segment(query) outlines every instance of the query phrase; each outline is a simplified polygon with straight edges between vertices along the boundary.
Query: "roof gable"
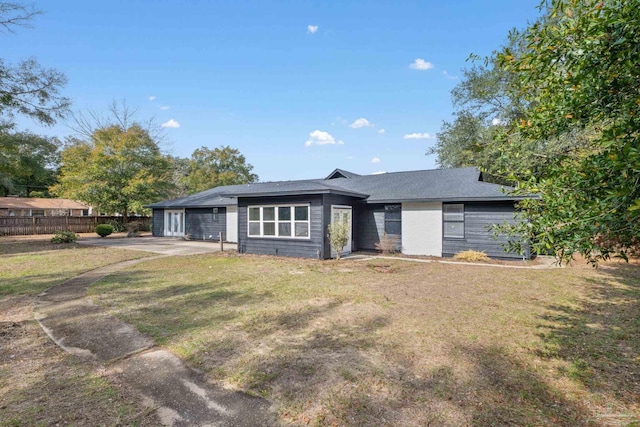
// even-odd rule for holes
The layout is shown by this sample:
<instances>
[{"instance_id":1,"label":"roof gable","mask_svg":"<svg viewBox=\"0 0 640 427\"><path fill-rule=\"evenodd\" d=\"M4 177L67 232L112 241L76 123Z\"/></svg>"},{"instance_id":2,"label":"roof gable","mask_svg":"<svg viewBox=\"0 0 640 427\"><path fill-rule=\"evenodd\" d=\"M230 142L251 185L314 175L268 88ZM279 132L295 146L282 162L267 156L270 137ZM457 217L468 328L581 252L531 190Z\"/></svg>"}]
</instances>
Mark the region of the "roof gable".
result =
<instances>
[{"instance_id":1,"label":"roof gable","mask_svg":"<svg viewBox=\"0 0 640 427\"><path fill-rule=\"evenodd\" d=\"M362 176L351 172L337 168L332 172L325 178L323 179L328 180L329 180L337 178L349 178L353 177Z\"/></svg>"}]
</instances>

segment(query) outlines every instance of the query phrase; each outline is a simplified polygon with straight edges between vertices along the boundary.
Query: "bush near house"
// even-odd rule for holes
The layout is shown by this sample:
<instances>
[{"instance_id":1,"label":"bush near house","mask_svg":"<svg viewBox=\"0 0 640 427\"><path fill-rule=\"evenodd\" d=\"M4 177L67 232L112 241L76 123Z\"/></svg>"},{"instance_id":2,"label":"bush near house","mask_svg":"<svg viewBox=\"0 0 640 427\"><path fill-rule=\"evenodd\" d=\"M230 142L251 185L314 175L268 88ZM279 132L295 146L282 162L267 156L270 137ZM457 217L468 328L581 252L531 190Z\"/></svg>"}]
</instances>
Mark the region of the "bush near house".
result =
<instances>
[{"instance_id":1,"label":"bush near house","mask_svg":"<svg viewBox=\"0 0 640 427\"><path fill-rule=\"evenodd\" d=\"M336 259L340 259L342 250L349 240L349 236L350 228L347 222L339 221L328 225L328 236L331 246L337 254Z\"/></svg>"},{"instance_id":2,"label":"bush near house","mask_svg":"<svg viewBox=\"0 0 640 427\"><path fill-rule=\"evenodd\" d=\"M399 241L398 236L390 236L385 231L383 236L379 242L375 243L375 248L383 254L392 254L397 252L397 248Z\"/></svg>"},{"instance_id":3,"label":"bush near house","mask_svg":"<svg viewBox=\"0 0 640 427\"><path fill-rule=\"evenodd\" d=\"M454 259L458 260L475 262L480 261L489 261L489 258L485 252L481 251L469 250L458 252L458 253L454 255Z\"/></svg>"},{"instance_id":4,"label":"bush near house","mask_svg":"<svg viewBox=\"0 0 640 427\"><path fill-rule=\"evenodd\" d=\"M77 236L74 232L68 231L57 231L50 241L53 243L61 244L64 243L73 243L77 241Z\"/></svg>"},{"instance_id":5,"label":"bush near house","mask_svg":"<svg viewBox=\"0 0 640 427\"><path fill-rule=\"evenodd\" d=\"M114 229L112 225L108 224L99 224L96 228L96 233L102 237L105 237L113 233Z\"/></svg>"}]
</instances>

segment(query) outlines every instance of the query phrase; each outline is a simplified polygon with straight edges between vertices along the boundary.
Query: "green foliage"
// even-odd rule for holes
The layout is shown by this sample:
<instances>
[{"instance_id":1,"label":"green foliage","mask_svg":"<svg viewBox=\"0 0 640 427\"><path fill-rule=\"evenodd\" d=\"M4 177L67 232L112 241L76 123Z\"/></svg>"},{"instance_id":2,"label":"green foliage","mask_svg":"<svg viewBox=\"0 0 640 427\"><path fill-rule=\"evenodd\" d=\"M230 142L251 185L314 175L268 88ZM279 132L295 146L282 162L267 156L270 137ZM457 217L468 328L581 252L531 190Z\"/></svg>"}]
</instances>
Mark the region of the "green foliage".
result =
<instances>
[{"instance_id":1,"label":"green foliage","mask_svg":"<svg viewBox=\"0 0 640 427\"><path fill-rule=\"evenodd\" d=\"M28 132L11 132L9 128L0 129L0 196L14 194L23 197L44 197L48 195L46 189L55 182L55 170L59 156L58 150L59 142L56 138L51 138L35 135ZM40 193L40 196L31 195L36 191Z\"/></svg>"},{"instance_id":2,"label":"green foliage","mask_svg":"<svg viewBox=\"0 0 640 427\"><path fill-rule=\"evenodd\" d=\"M66 85L67 81L65 75L54 69L48 69L43 67L33 58L20 61L16 64L9 64L0 57L0 122L4 118L12 118L16 114L21 114L36 120L45 125L53 125L56 120L64 117L69 112L70 100L60 95L60 89ZM16 26L27 26L29 22L39 11L17 3L0 2L0 27L7 31L12 32Z\"/></svg>"},{"instance_id":3,"label":"green foliage","mask_svg":"<svg viewBox=\"0 0 640 427\"><path fill-rule=\"evenodd\" d=\"M125 219L123 218L122 220L116 219L111 220L108 224L112 226L114 232L123 232L127 230L127 226L125 223Z\"/></svg>"},{"instance_id":4,"label":"green foliage","mask_svg":"<svg viewBox=\"0 0 640 427\"><path fill-rule=\"evenodd\" d=\"M143 205L157 201L166 197L171 186L171 173L169 161L162 154L156 141L150 136L149 131L135 123L126 127L118 124L114 124L94 130L88 141L72 139L62 152L59 182L49 190L60 196L83 201L106 213L119 213L126 217L132 212L143 212Z\"/></svg>"},{"instance_id":5,"label":"green foliage","mask_svg":"<svg viewBox=\"0 0 640 427\"><path fill-rule=\"evenodd\" d=\"M183 184L187 193L194 193L202 191L218 186L241 184L256 182L259 177L255 174L251 173L253 166L247 163L245 158L239 151L228 146L222 146L211 149L204 147L195 150L188 161L186 175L183 179ZM179 167L184 165L177 163Z\"/></svg>"},{"instance_id":6,"label":"green foliage","mask_svg":"<svg viewBox=\"0 0 640 427\"><path fill-rule=\"evenodd\" d=\"M500 66L508 72L516 74L520 83L520 92L529 105L522 120L512 123L505 138L515 135L524 143L561 138L574 132L593 131L592 148L571 147L563 154L550 159L544 176L530 175L520 183L519 193L538 193L540 198L523 202L521 206L529 218L529 223L511 227L511 232L527 232L537 251L550 250L567 262L576 250L594 262L614 254L626 258L626 250L640 234L640 84L640 49L640 9L637 3L622 0L596 1L555 0L548 5L547 14L529 27L524 34L527 48L520 52L504 49L496 55ZM613 248L604 242L619 242Z\"/></svg>"},{"instance_id":7,"label":"green foliage","mask_svg":"<svg viewBox=\"0 0 640 427\"><path fill-rule=\"evenodd\" d=\"M347 243L349 238L350 227L348 223L344 221L337 221L333 223L328 225L328 236L331 248L337 253L336 259L340 259L342 250Z\"/></svg>"},{"instance_id":8,"label":"green foliage","mask_svg":"<svg viewBox=\"0 0 640 427\"><path fill-rule=\"evenodd\" d=\"M109 224L99 224L96 228L96 233L102 237L105 237L112 234L114 230L113 226Z\"/></svg>"},{"instance_id":9,"label":"green foliage","mask_svg":"<svg viewBox=\"0 0 640 427\"><path fill-rule=\"evenodd\" d=\"M51 238L51 242L54 243L58 244L69 243L73 243L77 241L77 236L74 232L68 231L56 231L55 235Z\"/></svg>"}]
</instances>

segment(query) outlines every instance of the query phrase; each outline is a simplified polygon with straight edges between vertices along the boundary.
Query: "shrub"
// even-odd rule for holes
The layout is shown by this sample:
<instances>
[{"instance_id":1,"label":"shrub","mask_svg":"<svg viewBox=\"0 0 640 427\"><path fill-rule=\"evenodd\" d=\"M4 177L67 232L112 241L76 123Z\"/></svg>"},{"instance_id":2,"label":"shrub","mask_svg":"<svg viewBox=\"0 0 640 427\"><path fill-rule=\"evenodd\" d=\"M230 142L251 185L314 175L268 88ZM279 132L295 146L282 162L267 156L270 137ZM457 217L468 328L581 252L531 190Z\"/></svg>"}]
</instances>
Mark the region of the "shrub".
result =
<instances>
[{"instance_id":1,"label":"shrub","mask_svg":"<svg viewBox=\"0 0 640 427\"><path fill-rule=\"evenodd\" d=\"M111 225L113 230L112 232L117 232L115 233L127 231L127 227L125 223L124 224L125 219L121 220L116 219L109 221L109 225Z\"/></svg>"},{"instance_id":2,"label":"shrub","mask_svg":"<svg viewBox=\"0 0 640 427\"><path fill-rule=\"evenodd\" d=\"M384 232L383 236L380 241L375 244L376 249L384 254L392 254L397 252L398 236L391 236Z\"/></svg>"},{"instance_id":3,"label":"shrub","mask_svg":"<svg viewBox=\"0 0 640 427\"><path fill-rule=\"evenodd\" d=\"M112 225L110 224L99 224L96 228L96 233L102 237L105 237L113 233L114 229Z\"/></svg>"},{"instance_id":4,"label":"shrub","mask_svg":"<svg viewBox=\"0 0 640 427\"><path fill-rule=\"evenodd\" d=\"M143 227L143 223L139 221L133 221L126 224L127 236L128 237L139 237L141 231Z\"/></svg>"},{"instance_id":5,"label":"shrub","mask_svg":"<svg viewBox=\"0 0 640 427\"><path fill-rule=\"evenodd\" d=\"M488 261L489 259L485 252L481 251L469 250L465 250L455 254L454 259L466 261Z\"/></svg>"},{"instance_id":6,"label":"shrub","mask_svg":"<svg viewBox=\"0 0 640 427\"><path fill-rule=\"evenodd\" d=\"M337 254L336 259L340 259L341 253L344 247L347 243L349 239L349 234L350 228L347 222L339 221L328 225L328 236L330 243L331 247L335 250Z\"/></svg>"},{"instance_id":7,"label":"shrub","mask_svg":"<svg viewBox=\"0 0 640 427\"><path fill-rule=\"evenodd\" d=\"M72 243L76 242L77 238L77 236L74 232L68 231L56 231L55 235L51 238L51 242L54 243L58 244L67 243Z\"/></svg>"}]
</instances>

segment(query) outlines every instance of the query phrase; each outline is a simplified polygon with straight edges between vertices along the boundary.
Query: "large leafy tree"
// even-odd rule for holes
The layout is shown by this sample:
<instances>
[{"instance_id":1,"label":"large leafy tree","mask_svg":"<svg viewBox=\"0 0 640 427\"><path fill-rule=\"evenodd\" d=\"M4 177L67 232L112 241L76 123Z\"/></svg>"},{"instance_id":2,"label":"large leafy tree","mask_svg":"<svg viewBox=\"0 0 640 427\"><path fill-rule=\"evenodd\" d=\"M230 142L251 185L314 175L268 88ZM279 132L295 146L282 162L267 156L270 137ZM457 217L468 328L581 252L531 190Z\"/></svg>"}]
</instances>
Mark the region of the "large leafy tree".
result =
<instances>
[{"instance_id":1,"label":"large leafy tree","mask_svg":"<svg viewBox=\"0 0 640 427\"><path fill-rule=\"evenodd\" d=\"M573 146L550 160L544 176L529 175L521 184L519 192L539 194L539 198L526 201L522 206L531 221L512 232L529 232L536 249L552 251L567 261L576 250L593 261L614 253L625 257L628 250L640 244L640 73L640 8L637 1L615 0L555 0L548 2L545 15L524 32L525 48L517 52L507 48L497 54L499 65L507 72L517 75L520 93L528 102L522 119L510 124L505 140L512 143L514 151L534 141L552 140L587 130L593 132L592 147Z\"/></svg>"},{"instance_id":2,"label":"large leafy tree","mask_svg":"<svg viewBox=\"0 0 640 427\"><path fill-rule=\"evenodd\" d=\"M171 176L170 163L160 150L158 145L146 129L134 123L126 127L116 124L95 129L89 140L71 139L62 152L59 182L51 188L52 192L58 195L83 201L106 213L118 213L126 216L133 212L143 212L143 205L157 201L168 196L171 184Z\"/></svg>"},{"instance_id":3,"label":"large leafy tree","mask_svg":"<svg viewBox=\"0 0 640 427\"><path fill-rule=\"evenodd\" d=\"M43 67L33 58L23 60L13 64L0 57L0 121L7 123L16 114L25 115L45 125L50 125L67 114L70 106L70 100L60 94L60 90L66 85L67 80L64 74L56 70ZM12 33L16 27L27 26L33 17L42 12L19 3L7 2L0 2L0 30Z\"/></svg>"},{"instance_id":4,"label":"large leafy tree","mask_svg":"<svg viewBox=\"0 0 640 427\"><path fill-rule=\"evenodd\" d=\"M59 154L58 150L59 142L56 138L52 138L35 135L28 132L12 132L6 129L0 129L0 178L0 195L5 196L9 194L15 194L20 196L39 195L47 195L47 188L54 183Z\"/></svg>"},{"instance_id":5,"label":"large leafy tree","mask_svg":"<svg viewBox=\"0 0 640 427\"><path fill-rule=\"evenodd\" d=\"M194 193L218 186L240 184L256 182L258 180L258 176L252 172L253 166L247 162L244 156L240 154L239 150L226 146L223 146L212 149L202 147L194 151L188 163L187 172L183 182L188 193Z\"/></svg>"}]
</instances>

